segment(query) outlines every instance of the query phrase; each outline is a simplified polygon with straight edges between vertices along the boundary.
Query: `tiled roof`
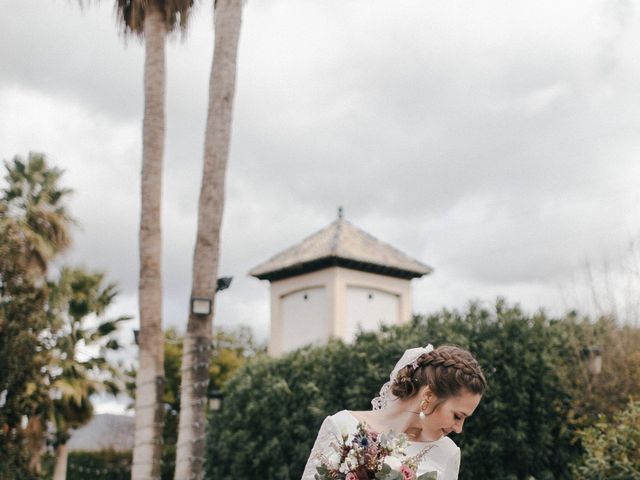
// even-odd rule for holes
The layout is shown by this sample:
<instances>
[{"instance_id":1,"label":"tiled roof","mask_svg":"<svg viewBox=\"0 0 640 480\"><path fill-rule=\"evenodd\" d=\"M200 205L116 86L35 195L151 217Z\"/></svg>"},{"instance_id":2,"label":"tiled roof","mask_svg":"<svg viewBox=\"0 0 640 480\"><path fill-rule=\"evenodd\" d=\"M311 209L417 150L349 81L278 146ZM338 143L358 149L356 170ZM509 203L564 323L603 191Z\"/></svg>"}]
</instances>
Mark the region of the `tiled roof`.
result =
<instances>
[{"instance_id":1,"label":"tiled roof","mask_svg":"<svg viewBox=\"0 0 640 480\"><path fill-rule=\"evenodd\" d=\"M251 270L249 274L260 279L275 280L313 271L331 266L339 266L408 279L425 275L432 272L432 268L412 258L386 243L379 240L340 217L331 224Z\"/></svg>"}]
</instances>

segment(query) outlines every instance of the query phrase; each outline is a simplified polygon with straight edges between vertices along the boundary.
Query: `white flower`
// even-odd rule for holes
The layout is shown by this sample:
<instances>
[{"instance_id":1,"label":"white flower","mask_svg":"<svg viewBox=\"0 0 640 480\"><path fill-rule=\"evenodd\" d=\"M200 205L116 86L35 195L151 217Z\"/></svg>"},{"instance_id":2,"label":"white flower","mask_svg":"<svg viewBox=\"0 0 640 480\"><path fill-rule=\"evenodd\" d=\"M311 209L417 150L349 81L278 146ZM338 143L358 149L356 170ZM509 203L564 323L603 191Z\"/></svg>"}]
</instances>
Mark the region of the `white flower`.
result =
<instances>
[{"instance_id":1,"label":"white flower","mask_svg":"<svg viewBox=\"0 0 640 480\"><path fill-rule=\"evenodd\" d=\"M391 456L387 456L384 461L384 463L388 465L392 470L396 470L397 471L401 468L402 464L401 460L396 457Z\"/></svg>"},{"instance_id":2,"label":"white flower","mask_svg":"<svg viewBox=\"0 0 640 480\"><path fill-rule=\"evenodd\" d=\"M341 457L340 453L334 450L335 451L333 451L326 455L326 459L330 466L338 466Z\"/></svg>"}]
</instances>

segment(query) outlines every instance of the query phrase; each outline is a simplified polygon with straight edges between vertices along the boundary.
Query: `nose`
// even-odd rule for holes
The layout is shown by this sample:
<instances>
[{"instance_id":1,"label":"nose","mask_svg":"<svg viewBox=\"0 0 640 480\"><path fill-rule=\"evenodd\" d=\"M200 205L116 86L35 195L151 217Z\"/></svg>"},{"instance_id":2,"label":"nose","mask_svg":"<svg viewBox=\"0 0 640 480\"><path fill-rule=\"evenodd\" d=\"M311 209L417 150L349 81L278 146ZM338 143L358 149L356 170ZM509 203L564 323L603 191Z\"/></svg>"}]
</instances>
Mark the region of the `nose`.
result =
<instances>
[{"instance_id":1,"label":"nose","mask_svg":"<svg viewBox=\"0 0 640 480\"><path fill-rule=\"evenodd\" d=\"M463 427L464 419L456 420L452 428L453 430L456 434L460 434L462 431Z\"/></svg>"}]
</instances>

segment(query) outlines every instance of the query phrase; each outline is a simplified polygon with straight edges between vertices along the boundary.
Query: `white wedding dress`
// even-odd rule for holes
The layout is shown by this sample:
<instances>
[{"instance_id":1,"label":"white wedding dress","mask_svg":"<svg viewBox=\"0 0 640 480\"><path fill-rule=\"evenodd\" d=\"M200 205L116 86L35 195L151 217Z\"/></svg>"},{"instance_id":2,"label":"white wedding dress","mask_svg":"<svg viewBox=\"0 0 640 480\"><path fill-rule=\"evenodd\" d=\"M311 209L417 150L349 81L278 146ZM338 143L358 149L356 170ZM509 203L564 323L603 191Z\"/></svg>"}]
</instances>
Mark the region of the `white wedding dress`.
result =
<instances>
[{"instance_id":1,"label":"white wedding dress","mask_svg":"<svg viewBox=\"0 0 640 480\"><path fill-rule=\"evenodd\" d=\"M441 439L431 442L410 442L406 450L407 455L413 456L419 453L425 448L432 447L422 460L418 468L417 474L420 475L428 472L437 471L437 480L457 480L460 462L460 449L449 437L442 437ZM319 463L318 455L323 454L327 455L334 451L330 447L331 442L339 441L343 432L351 435L355 433L359 422L348 410L343 410L331 416L326 417L320 429L308 460L301 480L313 480Z\"/></svg>"}]
</instances>

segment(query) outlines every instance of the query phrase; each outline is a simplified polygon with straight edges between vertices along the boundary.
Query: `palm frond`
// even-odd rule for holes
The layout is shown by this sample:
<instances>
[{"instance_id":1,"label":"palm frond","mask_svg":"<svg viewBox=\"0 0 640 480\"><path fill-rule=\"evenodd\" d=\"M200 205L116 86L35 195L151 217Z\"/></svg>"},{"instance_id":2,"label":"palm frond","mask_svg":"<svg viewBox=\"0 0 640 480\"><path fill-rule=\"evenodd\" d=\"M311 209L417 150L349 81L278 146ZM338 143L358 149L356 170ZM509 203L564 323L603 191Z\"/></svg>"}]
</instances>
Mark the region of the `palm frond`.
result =
<instances>
[{"instance_id":1,"label":"palm frond","mask_svg":"<svg viewBox=\"0 0 640 480\"><path fill-rule=\"evenodd\" d=\"M124 34L132 34L141 37L144 35L144 24L146 13L151 9L156 9L162 16L167 31L174 31L179 29L181 32L185 32L188 26L189 15L195 0L117 0L115 5L117 18L119 23L123 29Z\"/></svg>"}]
</instances>

